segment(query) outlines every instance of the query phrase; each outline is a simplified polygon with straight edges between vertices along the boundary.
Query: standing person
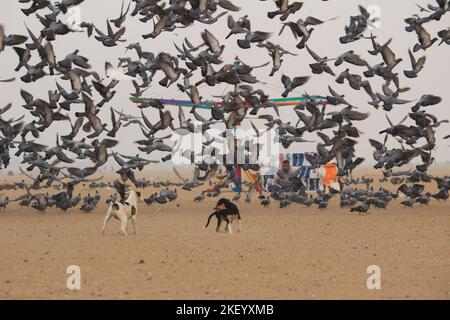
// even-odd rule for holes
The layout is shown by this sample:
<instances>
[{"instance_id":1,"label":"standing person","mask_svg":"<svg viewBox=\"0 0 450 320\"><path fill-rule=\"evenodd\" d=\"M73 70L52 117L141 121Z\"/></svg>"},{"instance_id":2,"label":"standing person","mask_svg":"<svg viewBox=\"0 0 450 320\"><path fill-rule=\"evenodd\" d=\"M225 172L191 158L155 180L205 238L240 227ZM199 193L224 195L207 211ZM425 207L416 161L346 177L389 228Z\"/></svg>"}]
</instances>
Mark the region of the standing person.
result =
<instances>
[{"instance_id":1,"label":"standing person","mask_svg":"<svg viewBox=\"0 0 450 320\"><path fill-rule=\"evenodd\" d=\"M325 170L325 174L322 181L322 185L324 186L325 193L327 188L331 187L335 188L338 181L338 174L337 176L338 171L336 163L328 163L323 166L324 170Z\"/></svg>"}]
</instances>

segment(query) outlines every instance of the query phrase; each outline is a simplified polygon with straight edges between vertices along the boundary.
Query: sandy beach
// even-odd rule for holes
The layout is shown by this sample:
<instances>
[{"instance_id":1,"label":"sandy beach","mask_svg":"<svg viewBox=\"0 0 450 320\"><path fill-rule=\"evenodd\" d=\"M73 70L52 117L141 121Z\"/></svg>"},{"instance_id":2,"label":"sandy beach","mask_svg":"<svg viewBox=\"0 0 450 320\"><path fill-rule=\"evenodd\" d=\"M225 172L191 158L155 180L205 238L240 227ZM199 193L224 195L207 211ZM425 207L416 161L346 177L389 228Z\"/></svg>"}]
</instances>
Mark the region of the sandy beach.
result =
<instances>
[{"instance_id":1,"label":"sandy beach","mask_svg":"<svg viewBox=\"0 0 450 320\"><path fill-rule=\"evenodd\" d=\"M16 203L10 204L5 212L0 212L0 240L2 247L0 254L0 298L5 299L342 299L450 299L450 242L450 218L449 203L433 201L428 207L405 208L397 201L386 209L373 209L366 215L350 213L348 209L339 208L337 199L333 199L327 211L295 205L281 210L275 202L267 209L262 208L254 193L251 205L240 200L239 205L242 215L243 232L231 234L215 232L215 223L206 230L202 228L217 199L209 198L200 203L193 203L193 197L200 193L200 189L190 192L180 190L178 199L166 205L140 203L138 217L139 234L126 237L119 235L119 222L112 219L104 236L100 232L107 206L104 199L114 190L101 189L102 201L92 213L86 214L74 209L64 213L58 209L50 209L41 214L30 208L19 208ZM78 265L81 271L81 290L70 290L66 287L67 269L71 265ZM368 277L367 268L375 264L381 268L381 290L368 290L366 283ZM96 192L85 185L77 190L83 194ZM3 192L13 197L23 194L23 190ZM143 191L145 198L154 190L150 188Z\"/></svg>"}]
</instances>

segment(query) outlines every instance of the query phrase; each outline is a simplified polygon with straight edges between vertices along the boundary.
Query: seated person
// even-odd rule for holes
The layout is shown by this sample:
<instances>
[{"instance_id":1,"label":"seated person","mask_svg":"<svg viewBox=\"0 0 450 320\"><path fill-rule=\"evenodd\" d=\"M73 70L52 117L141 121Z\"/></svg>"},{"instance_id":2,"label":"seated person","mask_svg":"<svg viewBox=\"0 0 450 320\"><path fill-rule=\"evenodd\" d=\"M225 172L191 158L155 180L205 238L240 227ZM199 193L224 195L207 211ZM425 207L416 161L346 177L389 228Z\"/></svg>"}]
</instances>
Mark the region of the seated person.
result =
<instances>
[{"instance_id":1,"label":"seated person","mask_svg":"<svg viewBox=\"0 0 450 320\"><path fill-rule=\"evenodd\" d=\"M301 168L296 170L292 170L289 160L283 160L281 168L277 172L275 178L275 183L280 186L283 190L287 191L291 191L295 192L304 187L302 179L299 175L300 175Z\"/></svg>"},{"instance_id":2,"label":"seated person","mask_svg":"<svg viewBox=\"0 0 450 320\"><path fill-rule=\"evenodd\" d=\"M275 179L276 184L281 185L282 181L288 179L292 174L292 168L291 168L289 160L284 160L282 163L281 168L277 171Z\"/></svg>"}]
</instances>

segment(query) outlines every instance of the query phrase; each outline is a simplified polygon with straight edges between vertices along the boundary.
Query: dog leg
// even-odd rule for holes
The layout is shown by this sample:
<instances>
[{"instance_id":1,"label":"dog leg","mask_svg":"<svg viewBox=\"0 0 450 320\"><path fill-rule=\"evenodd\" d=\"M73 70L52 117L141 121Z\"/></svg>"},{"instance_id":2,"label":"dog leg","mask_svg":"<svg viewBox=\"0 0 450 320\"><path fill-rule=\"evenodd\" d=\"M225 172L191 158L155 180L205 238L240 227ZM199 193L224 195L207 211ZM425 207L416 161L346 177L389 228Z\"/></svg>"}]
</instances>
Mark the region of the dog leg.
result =
<instances>
[{"instance_id":1,"label":"dog leg","mask_svg":"<svg viewBox=\"0 0 450 320\"><path fill-rule=\"evenodd\" d=\"M112 215L110 213L109 211L105 217L102 230L102 233L104 236L105 232L106 226L109 220L111 219Z\"/></svg>"},{"instance_id":2,"label":"dog leg","mask_svg":"<svg viewBox=\"0 0 450 320\"><path fill-rule=\"evenodd\" d=\"M128 219L126 215L127 214L124 214L120 216L121 224L120 232L125 236L127 236L128 235L126 229L127 225L127 221Z\"/></svg>"},{"instance_id":3,"label":"dog leg","mask_svg":"<svg viewBox=\"0 0 450 320\"><path fill-rule=\"evenodd\" d=\"M218 218L216 230L216 232L220 232L220 228L222 221L222 219L220 218Z\"/></svg>"},{"instance_id":4,"label":"dog leg","mask_svg":"<svg viewBox=\"0 0 450 320\"><path fill-rule=\"evenodd\" d=\"M242 220L238 219L238 232L241 232L241 221Z\"/></svg>"},{"instance_id":5,"label":"dog leg","mask_svg":"<svg viewBox=\"0 0 450 320\"><path fill-rule=\"evenodd\" d=\"M232 222L231 221L227 223L227 227L228 231L229 234L233 234L232 226Z\"/></svg>"},{"instance_id":6,"label":"dog leg","mask_svg":"<svg viewBox=\"0 0 450 320\"><path fill-rule=\"evenodd\" d=\"M137 226L136 215L133 215L131 218L132 223L134 232L137 236L138 233L137 230Z\"/></svg>"}]
</instances>

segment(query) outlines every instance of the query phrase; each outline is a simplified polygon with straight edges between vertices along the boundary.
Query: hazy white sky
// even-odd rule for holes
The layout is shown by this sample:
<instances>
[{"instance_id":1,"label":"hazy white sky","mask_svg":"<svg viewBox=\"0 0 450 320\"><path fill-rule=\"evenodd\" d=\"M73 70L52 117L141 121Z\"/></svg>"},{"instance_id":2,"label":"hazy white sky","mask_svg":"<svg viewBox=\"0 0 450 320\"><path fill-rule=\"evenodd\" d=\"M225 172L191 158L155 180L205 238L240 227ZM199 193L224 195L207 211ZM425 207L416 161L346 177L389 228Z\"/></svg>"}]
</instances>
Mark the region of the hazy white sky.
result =
<instances>
[{"instance_id":1,"label":"hazy white sky","mask_svg":"<svg viewBox=\"0 0 450 320\"><path fill-rule=\"evenodd\" d=\"M331 0L327 2L316 0L308 0L300 11L288 19L292 21L310 16L322 19L339 18L316 27L308 45L321 56L335 57L351 49L366 58L372 65L381 62L381 57L370 56L367 52L370 48L370 41L364 40L342 46L337 39L344 34L344 27L349 23L349 16L358 14L358 4L379 6L381 14L381 28L373 32L382 44L392 36L391 48L405 60L395 69L401 76L401 87L412 87L402 98L414 100L425 94L434 94L443 97L443 103L429 108L430 112L442 119L450 119L449 99L450 46L434 46L426 52L427 62L418 79L405 79L402 71L410 67L407 48L412 48L417 41L416 34L404 31L404 19L419 12L415 2L424 6L434 1L343 0ZM256 0L233 0L235 4L242 7L241 12L231 13L236 19L248 13L252 23L252 29L273 32L271 41L298 55L285 57L280 71L273 77L269 77L271 66L256 70L252 73L263 83L255 86L262 89L273 98L280 97L282 91L281 76L284 73L292 77L312 74L308 65L314 61L305 50L300 51L294 47L297 43L288 29L278 37L281 24L278 18L271 20L266 17L267 12L275 9L274 1L261 2ZM144 40L141 35L152 31L152 23L143 24L135 17L128 17L125 23L127 29L124 37L128 42L139 42L145 51L176 53L173 43L181 44L185 36L194 44L201 44L200 32L207 27L226 47L223 56L223 60L231 63L236 55L250 65L258 65L271 60L265 49L255 47L249 50L242 50L236 45L237 36L224 40L228 30L225 15L214 25L197 24L171 33L164 33L155 39ZM324 74L315 76L303 87L292 94L299 95L303 93L328 95L328 84L338 92L346 95L346 99L362 111L371 113L370 118L357 124L364 133L357 147L357 153L372 162L372 151L367 138L384 139L377 133L387 126L383 110L376 110L368 104L369 98L363 90L355 91L346 84L338 84L332 76ZM112 48L103 47L101 43L83 33L57 37L53 44L58 61L77 48L81 54L89 58L93 68L102 73L105 60L117 64L117 58L124 56L126 42ZM47 91L55 88L55 79L48 77L33 84L25 84L19 80L12 83L0 83L0 106L13 102L13 111L7 112L5 119L26 111L21 106L23 102L19 94L21 87L37 97L47 99ZM25 23L37 33L42 27L33 14L27 18L20 10L29 4L19 4L17 0L1 0L0 5L0 21L4 26L7 34L15 33L26 34ZM81 6L82 21L95 23L100 30L106 30L106 19L118 18L122 0L86 0ZM122 82L117 86L118 92L112 102L101 110L100 117L110 124L109 105L138 116L140 112L128 99L129 93L134 91L131 82ZM119 130L120 145L115 150L130 154L137 154L137 147L128 142L141 138L141 131L135 126ZM20 77L24 70L18 75L13 71L19 60L12 48L7 48L0 56L0 78ZM162 78L159 72L145 96L188 99L186 94L178 92L175 86L166 89L159 86L158 81ZM443 125L437 130L438 144L434 155L439 162L449 161L450 141L441 138L450 133L450 125ZM67 134L70 130L68 123L56 123L37 140L45 144L54 145L56 133ZM198 89L205 99L232 89L224 84L214 87L203 86ZM450 13L439 22L432 22L424 27L433 34L450 26ZM411 105L395 107L389 115L394 122L400 121L409 110ZM297 122L297 118L291 108L281 107L281 114L285 121ZM365 69L345 64L334 69L336 74L349 67L353 73L361 74ZM374 91L380 92L383 81L377 77L370 80ZM314 151L315 143L300 144L293 150ZM146 109L153 122L157 121L157 112ZM319 141L315 134L305 134L305 138ZM72 110L79 111L83 105L73 105ZM133 51L126 54L134 59L138 59ZM174 113L178 112L176 107L168 107ZM12 159L12 166L17 165L17 159ZM27 120L32 119L27 110ZM394 145L395 141L391 139L389 144ZM421 51L417 56L425 54ZM209 115L202 110L204 116Z\"/></svg>"}]
</instances>

